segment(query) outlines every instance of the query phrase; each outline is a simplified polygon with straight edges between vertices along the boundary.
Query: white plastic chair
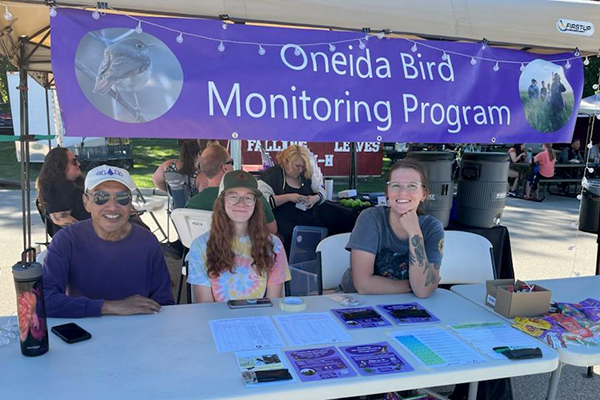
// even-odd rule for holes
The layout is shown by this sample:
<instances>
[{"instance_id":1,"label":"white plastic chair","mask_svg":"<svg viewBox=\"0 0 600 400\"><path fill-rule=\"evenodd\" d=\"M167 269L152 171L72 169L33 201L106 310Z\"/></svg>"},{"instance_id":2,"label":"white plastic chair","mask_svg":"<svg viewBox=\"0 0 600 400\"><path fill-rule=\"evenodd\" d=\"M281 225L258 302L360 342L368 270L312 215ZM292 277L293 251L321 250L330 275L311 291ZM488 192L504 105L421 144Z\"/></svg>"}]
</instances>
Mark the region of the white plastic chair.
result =
<instances>
[{"instance_id":1,"label":"white plastic chair","mask_svg":"<svg viewBox=\"0 0 600 400\"><path fill-rule=\"evenodd\" d=\"M186 250L182 258L183 262L181 276L178 284L177 301L179 305L181 295L183 282L187 274L188 265L187 262L187 251L190 247L194 239L210 230L212 215L212 211L182 208L177 208L171 211L170 217L173 223L181 241ZM187 291L187 300L188 304L194 302L193 294L190 285L186 283Z\"/></svg>"},{"instance_id":2,"label":"white plastic chair","mask_svg":"<svg viewBox=\"0 0 600 400\"><path fill-rule=\"evenodd\" d=\"M468 284L483 283L487 280L495 279L495 269L493 257L493 247L489 240L480 235L472 233L459 231L445 231L444 250L440 274L441 278L440 284Z\"/></svg>"},{"instance_id":3,"label":"white plastic chair","mask_svg":"<svg viewBox=\"0 0 600 400\"><path fill-rule=\"evenodd\" d=\"M334 289L338 287L344 274L350 265L350 252L345 249L351 233L343 233L330 236L322 240L317 246L317 253L320 253L322 281L322 286L323 290Z\"/></svg>"}]
</instances>

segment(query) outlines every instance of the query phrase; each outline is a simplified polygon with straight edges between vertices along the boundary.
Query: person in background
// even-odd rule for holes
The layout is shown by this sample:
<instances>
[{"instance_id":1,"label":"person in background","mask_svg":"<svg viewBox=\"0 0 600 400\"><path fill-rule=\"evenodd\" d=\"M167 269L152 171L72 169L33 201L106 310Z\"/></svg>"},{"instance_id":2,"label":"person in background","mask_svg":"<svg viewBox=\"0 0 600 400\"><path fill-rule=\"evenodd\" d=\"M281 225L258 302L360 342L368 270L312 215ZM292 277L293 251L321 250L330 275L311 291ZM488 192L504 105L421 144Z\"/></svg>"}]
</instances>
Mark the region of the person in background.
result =
<instances>
[{"instance_id":1,"label":"person in background","mask_svg":"<svg viewBox=\"0 0 600 400\"><path fill-rule=\"evenodd\" d=\"M174 304L169 273L158 241L152 233L129 221L132 205L131 190L136 188L127 170L105 165L90 170L85 180L83 201L85 208L91 215L91 219L68 226L55 235L48 248L48 252L43 266L44 298L48 317L71 318L98 316L106 314L126 315L156 313L164 305Z\"/></svg>"},{"instance_id":2,"label":"person in background","mask_svg":"<svg viewBox=\"0 0 600 400\"><path fill-rule=\"evenodd\" d=\"M537 86L537 82L534 78L533 80L532 78L530 86L528 88L528 93L529 99L536 100L540 99L539 98L539 89Z\"/></svg>"},{"instance_id":3,"label":"person in background","mask_svg":"<svg viewBox=\"0 0 600 400\"><path fill-rule=\"evenodd\" d=\"M215 203L210 231L196 238L190 247L188 281L192 286L198 302L223 302L236 299L255 299L265 297L281 297L283 293L283 284L291 279L287 258L283 245L278 237L269 233L264 224L264 214L263 207L256 207L257 200L261 195L254 177L243 171L232 171L225 174L221 191Z\"/></svg>"},{"instance_id":4,"label":"person in background","mask_svg":"<svg viewBox=\"0 0 600 400\"><path fill-rule=\"evenodd\" d=\"M534 167L532 173L528 178L528 183L526 186L526 192L524 198L528 200L530 199L539 200L539 187L538 183L541 176L545 178L552 178L554 175L554 166L556 159L552 149L552 143L544 143L542 146L542 152L538 153L534 158ZM532 198L530 195L532 190L534 190L535 194Z\"/></svg>"},{"instance_id":5,"label":"person in background","mask_svg":"<svg viewBox=\"0 0 600 400\"><path fill-rule=\"evenodd\" d=\"M38 194L37 202L42 216L48 215L53 226L50 232L54 234L64 227L90 218L90 214L86 211L82 198L84 190L84 180L80 168L79 160L66 147L57 147L50 150L46 156L36 183Z\"/></svg>"},{"instance_id":6,"label":"person in background","mask_svg":"<svg viewBox=\"0 0 600 400\"><path fill-rule=\"evenodd\" d=\"M202 153L200 159L200 165L203 172L207 178L207 187L191 198L187 203L186 208L212 211L215 202L219 194L219 187L225 174L233 170L233 161L225 148L218 144L207 147ZM277 224L271 208L262 194L258 197L265 213L265 224L270 233L277 234Z\"/></svg>"},{"instance_id":7,"label":"person in background","mask_svg":"<svg viewBox=\"0 0 600 400\"><path fill-rule=\"evenodd\" d=\"M573 139L570 146L563 148L559 157L559 163L565 163L572 162L572 160L577 160L577 162L583 162L583 157L582 153L580 149L581 145L579 139Z\"/></svg>"},{"instance_id":8,"label":"person in background","mask_svg":"<svg viewBox=\"0 0 600 400\"><path fill-rule=\"evenodd\" d=\"M510 159L510 164L523 163L527 160L526 159L525 144L521 143L522 144L516 144L508 150L508 154ZM514 180L512 184L508 193L509 196L516 196L516 191L518 187L520 175L519 171L515 168L509 168L508 175L509 178L513 178Z\"/></svg>"},{"instance_id":9,"label":"person in background","mask_svg":"<svg viewBox=\"0 0 600 400\"><path fill-rule=\"evenodd\" d=\"M331 225L323 214L317 212L318 207L325 202L325 190L312 181L313 169L307 148L297 145L291 145L277 155L278 165L269 168L261 174L259 185L260 189L272 208L278 225L278 229L286 249L289 253L293 229L297 225L322 226L329 227Z\"/></svg>"},{"instance_id":10,"label":"person in background","mask_svg":"<svg viewBox=\"0 0 600 400\"><path fill-rule=\"evenodd\" d=\"M541 81L540 96L540 100L543 101L545 100L547 95L548 89L547 89L544 81Z\"/></svg>"},{"instance_id":11,"label":"person in background","mask_svg":"<svg viewBox=\"0 0 600 400\"><path fill-rule=\"evenodd\" d=\"M346 247L351 253L351 266L342 279L341 287L344 292L358 292L362 294L391 294L412 292L420 298L429 297L438 286L443 253L444 233L442 223L434 217L422 214L418 207L428 196L428 181L423 167L416 160L404 159L399 161L391 167L386 189L389 207L373 207L365 210L360 214Z\"/></svg>"},{"instance_id":12,"label":"person in background","mask_svg":"<svg viewBox=\"0 0 600 400\"><path fill-rule=\"evenodd\" d=\"M588 153L588 161L591 163L596 164L600 163L600 141L592 146Z\"/></svg>"},{"instance_id":13,"label":"person in background","mask_svg":"<svg viewBox=\"0 0 600 400\"><path fill-rule=\"evenodd\" d=\"M190 192L190 196L195 195L207 185L207 178L202 174L198 164L202 148L198 141L194 139L181 141L180 150L180 155L179 159L173 159L163 162L155 171L152 178L154 183L157 188L167 192L165 176L165 172L177 172L185 176ZM205 146L206 147L210 141L206 141Z\"/></svg>"}]
</instances>

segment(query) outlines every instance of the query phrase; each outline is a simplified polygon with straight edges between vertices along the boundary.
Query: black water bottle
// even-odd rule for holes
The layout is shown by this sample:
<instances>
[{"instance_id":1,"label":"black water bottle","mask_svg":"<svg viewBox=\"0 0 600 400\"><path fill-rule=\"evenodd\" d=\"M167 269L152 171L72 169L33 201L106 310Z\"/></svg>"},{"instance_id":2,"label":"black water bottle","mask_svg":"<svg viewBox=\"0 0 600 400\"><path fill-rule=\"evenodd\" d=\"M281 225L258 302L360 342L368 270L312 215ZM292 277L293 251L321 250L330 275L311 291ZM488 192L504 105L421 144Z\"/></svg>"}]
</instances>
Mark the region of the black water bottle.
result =
<instances>
[{"instance_id":1,"label":"black water bottle","mask_svg":"<svg viewBox=\"0 0 600 400\"><path fill-rule=\"evenodd\" d=\"M32 357L41 355L47 352L49 348L45 305L44 301L42 275L42 265L35 261L35 249L31 248L22 253L22 259L14 265L12 269L14 278L17 297L17 305L19 332L21 351L23 355Z\"/></svg>"}]
</instances>

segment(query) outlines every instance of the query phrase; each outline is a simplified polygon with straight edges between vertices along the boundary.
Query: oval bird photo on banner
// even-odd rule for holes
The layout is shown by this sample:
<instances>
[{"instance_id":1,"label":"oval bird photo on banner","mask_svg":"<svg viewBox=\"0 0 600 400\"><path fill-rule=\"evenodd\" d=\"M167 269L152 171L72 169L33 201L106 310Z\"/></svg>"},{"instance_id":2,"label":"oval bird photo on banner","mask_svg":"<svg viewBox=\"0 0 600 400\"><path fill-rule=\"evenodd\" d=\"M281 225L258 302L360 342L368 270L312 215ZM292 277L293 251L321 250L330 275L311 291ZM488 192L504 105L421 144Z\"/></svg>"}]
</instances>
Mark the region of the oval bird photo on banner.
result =
<instances>
[{"instance_id":1,"label":"oval bird photo on banner","mask_svg":"<svg viewBox=\"0 0 600 400\"><path fill-rule=\"evenodd\" d=\"M86 97L98 111L115 120L130 123L141 123L151 121L165 114L176 102L181 92L183 83L183 71L179 61L173 53L160 39L144 32L138 33L134 29L116 28L108 28L87 33L79 43L76 54L75 67L78 84Z\"/></svg>"},{"instance_id":2,"label":"oval bird photo on banner","mask_svg":"<svg viewBox=\"0 0 600 400\"><path fill-rule=\"evenodd\" d=\"M574 95L573 90L565 76L563 67L548 61L537 59L528 64L521 74L519 81L520 98L523 104L527 121L535 129L540 132L553 132L559 130L570 120L574 107Z\"/></svg>"}]
</instances>

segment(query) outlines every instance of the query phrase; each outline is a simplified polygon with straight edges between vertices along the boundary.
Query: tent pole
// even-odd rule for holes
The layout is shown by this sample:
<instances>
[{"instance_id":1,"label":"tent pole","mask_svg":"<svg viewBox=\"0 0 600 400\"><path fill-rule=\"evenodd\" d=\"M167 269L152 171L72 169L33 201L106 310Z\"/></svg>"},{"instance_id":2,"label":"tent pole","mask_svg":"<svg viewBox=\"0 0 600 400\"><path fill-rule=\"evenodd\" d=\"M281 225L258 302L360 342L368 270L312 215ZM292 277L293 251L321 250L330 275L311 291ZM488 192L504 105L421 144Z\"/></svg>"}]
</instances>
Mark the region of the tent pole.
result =
<instances>
[{"instance_id":1,"label":"tent pole","mask_svg":"<svg viewBox=\"0 0 600 400\"><path fill-rule=\"evenodd\" d=\"M31 226L30 193L30 181L29 150L28 99L28 65L26 57L26 38L22 36L19 40L19 49L20 53L19 64L19 75L20 81L19 85L20 103L20 118L21 174L22 214L23 230L23 245L25 250L31 247Z\"/></svg>"},{"instance_id":2,"label":"tent pole","mask_svg":"<svg viewBox=\"0 0 600 400\"><path fill-rule=\"evenodd\" d=\"M350 146L350 162L349 185L349 189L356 189L357 167L357 160L356 143L351 141Z\"/></svg>"},{"instance_id":3,"label":"tent pole","mask_svg":"<svg viewBox=\"0 0 600 400\"><path fill-rule=\"evenodd\" d=\"M45 86L45 93L46 109L47 135L50 136L51 134L51 129L50 118L49 111L50 113L49 106L49 93L48 95L49 88ZM52 148L52 139L48 138L48 145L50 151ZM48 85L48 83L45 84Z\"/></svg>"}]
</instances>

